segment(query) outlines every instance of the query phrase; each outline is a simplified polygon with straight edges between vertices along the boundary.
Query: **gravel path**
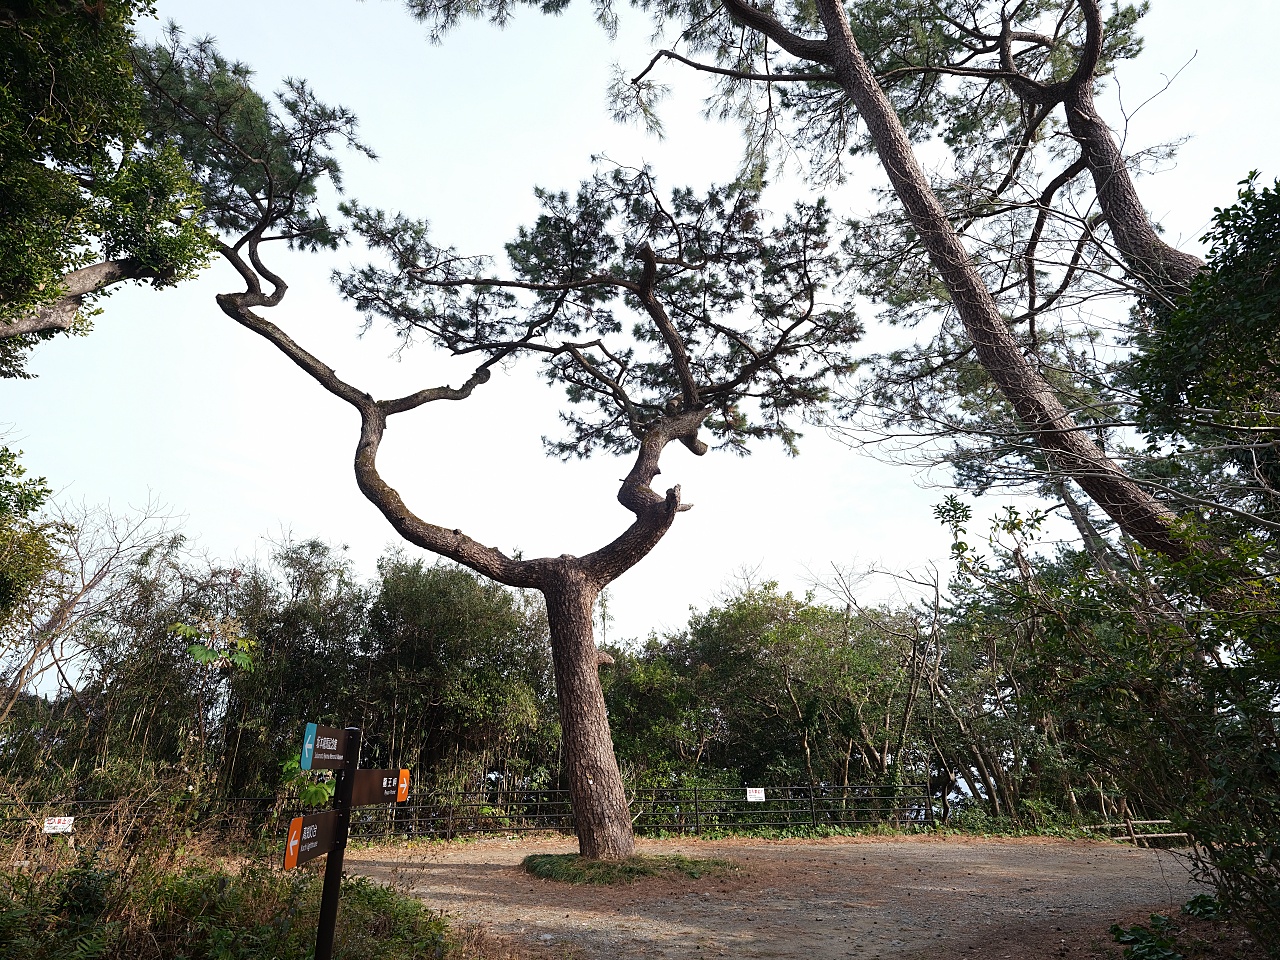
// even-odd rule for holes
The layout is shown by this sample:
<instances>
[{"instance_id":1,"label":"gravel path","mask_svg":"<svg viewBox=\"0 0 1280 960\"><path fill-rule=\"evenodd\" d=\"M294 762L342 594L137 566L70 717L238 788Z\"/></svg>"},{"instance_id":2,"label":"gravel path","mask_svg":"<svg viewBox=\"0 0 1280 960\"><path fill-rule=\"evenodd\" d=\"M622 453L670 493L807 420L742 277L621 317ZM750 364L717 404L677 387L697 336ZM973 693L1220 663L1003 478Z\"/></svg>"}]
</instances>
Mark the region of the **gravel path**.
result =
<instances>
[{"instance_id":1,"label":"gravel path","mask_svg":"<svg viewBox=\"0 0 1280 960\"><path fill-rule=\"evenodd\" d=\"M527 853L574 852L576 844L564 838L489 838L414 848L382 847L348 851L347 870L403 885L435 908L467 922L478 922L500 937L566 956L679 960L713 957L831 960L847 958L1078 958L1118 956L1106 931L1114 921L1133 922L1152 912L1175 910L1197 890L1178 854L1106 843L1035 839L995 840L965 838L673 841L640 840L640 852L729 858L742 866L734 876L696 880L649 880L613 887L576 887L532 878L518 867Z\"/></svg>"}]
</instances>

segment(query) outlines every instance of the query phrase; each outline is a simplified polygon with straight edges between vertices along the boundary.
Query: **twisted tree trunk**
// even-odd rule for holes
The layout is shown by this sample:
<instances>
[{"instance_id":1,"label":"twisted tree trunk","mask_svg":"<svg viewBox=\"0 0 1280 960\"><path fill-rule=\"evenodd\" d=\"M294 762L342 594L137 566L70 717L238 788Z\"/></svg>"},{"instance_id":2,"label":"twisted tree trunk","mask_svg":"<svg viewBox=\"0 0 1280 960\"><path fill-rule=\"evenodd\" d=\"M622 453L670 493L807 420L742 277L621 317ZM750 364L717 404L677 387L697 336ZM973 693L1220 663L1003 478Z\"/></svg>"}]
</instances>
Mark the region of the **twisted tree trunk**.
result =
<instances>
[{"instance_id":1,"label":"twisted tree trunk","mask_svg":"<svg viewBox=\"0 0 1280 960\"><path fill-rule=\"evenodd\" d=\"M248 291L218 296L219 306L234 320L272 344L326 390L355 407L362 419L354 460L355 478L361 491L404 539L510 587L538 589L546 598L562 734L562 749L582 856L597 859L621 858L633 854L634 838L629 808L613 747L598 671L602 658L594 643L592 609L600 590L638 562L662 539L678 513L690 507L681 503L678 485L661 495L651 488L664 447L677 440L699 455L707 449L697 434L710 409L698 408L675 413L649 426L641 440L632 469L623 481L616 499L634 515L633 523L610 543L587 555L518 559L472 539L460 530L443 527L417 516L378 472L377 457L389 416L438 400L463 400L490 378L490 368L502 355L486 360L460 388L436 387L381 402L338 377L334 371L253 309L278 304L288 287L257 261L253 270L234 250L224 249L224 253L246 280ZM269 295L263 291L259 277L265 277L274 289Z\"/></svg>"},{"instance_id":2,"label":"twisted tree trunk","mask_svg":"<svg viewBox=\"0 0 1280 960\"><path fill-rule=\"evenodd\" d=\"M1204 265L1199 258L1170 246L1161 239L1141 202L1122 153L1111 130L1098 114L1094 100L1095 70L1102 51L1104 23L1098 0L1081 0L1080 9L1085 18L1086 38L1079 65L1065 91L1063 105L1070 133L1076 141L1094 182L1099 206L1110 228L1115 245L1130 271L1156 297L1169 302L1186 292L1192 278Z\"/></svg>"}]
</instances>

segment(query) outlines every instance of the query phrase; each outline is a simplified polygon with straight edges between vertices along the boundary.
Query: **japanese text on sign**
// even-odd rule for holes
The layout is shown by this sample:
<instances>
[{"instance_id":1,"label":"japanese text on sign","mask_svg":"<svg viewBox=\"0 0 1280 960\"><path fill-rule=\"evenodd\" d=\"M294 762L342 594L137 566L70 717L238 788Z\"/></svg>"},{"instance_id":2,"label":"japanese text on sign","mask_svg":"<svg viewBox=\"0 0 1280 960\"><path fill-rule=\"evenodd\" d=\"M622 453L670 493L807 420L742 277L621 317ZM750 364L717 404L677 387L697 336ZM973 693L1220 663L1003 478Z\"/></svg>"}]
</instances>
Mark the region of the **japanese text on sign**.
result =
<instances>
[{"instance_id":1,"label":"japanese text on sign","mask_svg":"<svg viewBox=\"0 0 1280 960\"><path fill-rule=\"evenodd\" d=\"M308 723L305 729L300 758L300 766L302 770L325 769L340 769L346 767L346 756L347 736L344 730L321 726L314 723Z\"/></svg>"},{"instance_id":2,"label":"japanese text on sign","mask_svg":"<svg viewBox=\"0 0 1280 960\"><path fill-rule=\"evenodd\" d=\"M284 862L284 869L292 869L326 853L332 849L334 841L334 830L337 815L336 811L326 811L312 816L294 818L290 824L286 846Z\"/></svg>"}]
</instances>

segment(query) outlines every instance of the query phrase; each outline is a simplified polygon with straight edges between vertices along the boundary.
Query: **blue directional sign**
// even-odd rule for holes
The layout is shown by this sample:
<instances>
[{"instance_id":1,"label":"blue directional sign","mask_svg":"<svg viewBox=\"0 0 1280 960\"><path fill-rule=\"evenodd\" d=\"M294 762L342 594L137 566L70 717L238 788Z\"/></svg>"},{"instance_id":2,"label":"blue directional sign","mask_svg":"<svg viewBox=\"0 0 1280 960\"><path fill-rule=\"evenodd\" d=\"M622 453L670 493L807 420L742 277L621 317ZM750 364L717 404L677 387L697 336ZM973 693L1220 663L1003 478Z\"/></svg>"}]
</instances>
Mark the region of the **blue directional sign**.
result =
<instances>
[{"instance_id":1,"label":"blue directional sign","mask_svg":"<svg viewBox=\"0 0 1280 960\"><path fill-rule=\"evenodd\" d=\"M305 729L300 758L301 770L340 769L346 767L346 757L347 735L345 730L336 728L326 727L313 723L308 723Z\"/></svg>"},{"instance_id":2,"label":"blue directional sign","mask_svg":"<svg viewBox=\"0 0 1280 960\"><path fill-rule=\"evenodd\" d=\"M308 770L312 769L312 761L314 753L317 724L313 723L307 723L304 735L300 765L302 770Z\"/></svg>"}]
</instances>

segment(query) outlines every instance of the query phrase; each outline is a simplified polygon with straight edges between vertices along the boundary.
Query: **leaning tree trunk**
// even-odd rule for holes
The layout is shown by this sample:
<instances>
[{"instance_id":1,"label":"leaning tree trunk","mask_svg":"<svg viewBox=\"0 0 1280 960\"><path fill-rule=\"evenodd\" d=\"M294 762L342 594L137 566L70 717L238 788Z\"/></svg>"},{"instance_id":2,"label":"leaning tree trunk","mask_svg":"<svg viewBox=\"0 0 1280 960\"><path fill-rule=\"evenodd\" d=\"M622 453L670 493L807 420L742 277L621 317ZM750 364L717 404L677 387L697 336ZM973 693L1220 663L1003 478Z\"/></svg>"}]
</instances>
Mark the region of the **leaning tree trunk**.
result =
<instances>
[{"instance_id":1,"label":"leaning tree trunk","mask_svg":"<svg viewBox=\"0 0 1280 960\"><path fill-rule=\"evenodd\" d=\"M1043 374L1029 362L1006 323L932 189L899 118L859 49L843 6L835 0L818 0L817 8L829 37L823 54L869 132L884 170L942 281L983 366L1042 448L1127 534L1144 546L1178 560L1190 552L1174 530L1176 516L1108 457L1070 415Z\"/></svg>"},{"instance_id":2,"label":"leaning tree trunk","mask_svg":"<svg viewBox=\"0 0 1280 960\"><path fill-rule=\"evenodd\" d=\"M543 589L547 607L566 772L581 856L594 859L620 859L634 853L634 837L630 812L615 754L598 670L601 660L593 639L593 606L598 589L574 566L566 563L563 576L556 578L559 582Z\"/></svg>"},{"instance_id":3,"label":"leaning tree trunk","mask_svg":"<svg viewBox=\"0 0 1280 960\"><path fill-rule=\"evenodd\" d=\"M129 280L156 279L162 274L132 258L100 262L70 271L60 278L60 298L49 303L38 306L25 315L7 321L0 321L0 338L16 337L30 334L71 329L87 297L117 283Z\"/></svg>"}]
</instances>

